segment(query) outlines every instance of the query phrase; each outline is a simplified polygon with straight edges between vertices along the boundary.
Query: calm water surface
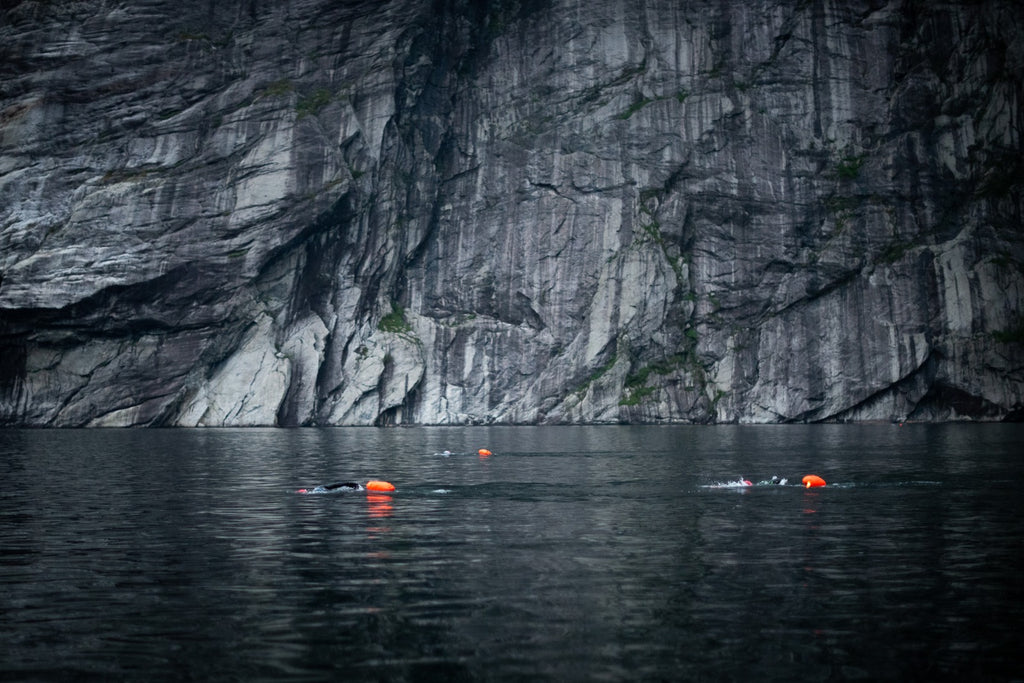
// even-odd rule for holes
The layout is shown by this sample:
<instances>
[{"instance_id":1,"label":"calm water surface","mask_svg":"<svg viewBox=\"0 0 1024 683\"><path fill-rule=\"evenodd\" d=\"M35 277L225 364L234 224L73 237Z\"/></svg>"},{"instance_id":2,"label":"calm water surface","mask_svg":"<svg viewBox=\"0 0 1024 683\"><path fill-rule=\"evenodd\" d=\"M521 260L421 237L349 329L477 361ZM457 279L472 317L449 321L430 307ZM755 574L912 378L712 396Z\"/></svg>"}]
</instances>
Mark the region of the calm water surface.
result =
<instances>
[{"instance_id":1,"label":"calm water surface","mask_svg":"<svg viewBox=\"0 0 1024 683\"><path fill-rule=\"evenodd\" d=\"M1024 425L817 425L757 427L567 427L244 430L0 430L0 679L15 681L110 680L286 681L361 680L625 681L1024 680L1024 478L1021 455ZM395 494L298 495L294 489L334 481L385 478L399 487ZM797 485L723 489L708 486L742 476L755 480L785 476ZM809 472L830 481L825 489L802 489L797 482Z\"/></svg>"}]
</instances>

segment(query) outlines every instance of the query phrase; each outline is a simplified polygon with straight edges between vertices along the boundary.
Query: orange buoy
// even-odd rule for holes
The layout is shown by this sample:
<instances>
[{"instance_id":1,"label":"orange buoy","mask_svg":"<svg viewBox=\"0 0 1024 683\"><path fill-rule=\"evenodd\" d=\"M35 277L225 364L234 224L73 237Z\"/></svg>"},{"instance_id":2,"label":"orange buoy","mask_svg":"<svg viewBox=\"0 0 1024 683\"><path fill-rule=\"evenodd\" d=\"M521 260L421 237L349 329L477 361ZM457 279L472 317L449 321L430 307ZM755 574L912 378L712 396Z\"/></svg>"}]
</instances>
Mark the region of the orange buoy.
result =
<instances>
[{"instance_id":1,"label":"orange buoy","mask_svg":"<svg viewBox=\"0 0 1024 683\"><path fill-rule=\"evenodd\" d=\"M825 480L819 476L815 475L807 475L803 477L802 482L806 488L826 486Z\"/></svg>"},{"instance_id":2,"label":"orange buoy","mask_svg":"<svg viewBox=\"0 0 1024 683\"><path fill-rule=\"evenodd\" d=\"M485 448L482 448L478 450L478 454L481 456L488 456L493 455L491 451Z\"/></svg>"},{"instance_id":3,"label":"orange buoy","mask_svg":"<svg viewBox=\"0 0 1024 683\"><path fill-rule=\"evenodd\" d=\"M387 492L394 491L396 490L394 485L388 482L379 480L372 480L367 482L365 488L370 491Z\"/></svg>"}]
</instances>

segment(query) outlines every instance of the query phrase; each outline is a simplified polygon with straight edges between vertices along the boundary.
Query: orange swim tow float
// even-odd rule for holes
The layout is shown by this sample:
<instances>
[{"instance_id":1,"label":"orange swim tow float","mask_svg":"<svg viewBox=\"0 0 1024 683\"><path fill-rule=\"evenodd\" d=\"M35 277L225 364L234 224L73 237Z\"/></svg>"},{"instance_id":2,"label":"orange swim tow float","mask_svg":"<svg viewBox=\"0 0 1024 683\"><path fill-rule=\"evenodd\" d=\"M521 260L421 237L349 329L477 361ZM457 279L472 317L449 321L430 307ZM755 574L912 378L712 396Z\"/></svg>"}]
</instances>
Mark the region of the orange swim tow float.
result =
<instances>
[{"instance_id":1,"label":"orange swim tow float","mask_svg":"<svg viewBox=\"0 0 1024 683\"><path fill-rule=\"evenodd\" d=\"M365 488L370 491L385 492L391 492L396 490L395 486L389 482L380 480L372 480L367 482Z\"/></svg>"},{"instance_id":2,"label":"orange swim tow float","mask_svg":"<svg viewBox=\"0 0 1024 683\"><path fill-rule=\"evenodd\" d=\"M817 475L807 475L802 478L802 482L806 488L817 487L821 487L827 485L824 479Z\"/></svg>"}]
</instances>

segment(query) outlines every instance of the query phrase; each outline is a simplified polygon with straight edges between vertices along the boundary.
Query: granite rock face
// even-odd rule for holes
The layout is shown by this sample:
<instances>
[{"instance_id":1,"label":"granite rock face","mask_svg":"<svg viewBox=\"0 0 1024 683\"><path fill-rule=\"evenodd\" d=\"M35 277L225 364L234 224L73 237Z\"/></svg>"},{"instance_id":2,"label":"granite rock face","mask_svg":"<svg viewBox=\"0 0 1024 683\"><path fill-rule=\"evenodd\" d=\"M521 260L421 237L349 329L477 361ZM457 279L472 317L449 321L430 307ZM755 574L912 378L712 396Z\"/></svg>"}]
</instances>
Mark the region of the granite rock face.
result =
<instances>
[{"instance_id":1,"label":"granite rock face","mask_svg":"<svg viewBox=\"0 0 1024 683\"><path fill-rule=\"evenodd\" d=\"M978 3L616 0L369 0L75 1L21 0L0 8L0 426L299 425L1021 419L1024 402L1024 5L1011 0Z\"/></svg>"}]
</instances>

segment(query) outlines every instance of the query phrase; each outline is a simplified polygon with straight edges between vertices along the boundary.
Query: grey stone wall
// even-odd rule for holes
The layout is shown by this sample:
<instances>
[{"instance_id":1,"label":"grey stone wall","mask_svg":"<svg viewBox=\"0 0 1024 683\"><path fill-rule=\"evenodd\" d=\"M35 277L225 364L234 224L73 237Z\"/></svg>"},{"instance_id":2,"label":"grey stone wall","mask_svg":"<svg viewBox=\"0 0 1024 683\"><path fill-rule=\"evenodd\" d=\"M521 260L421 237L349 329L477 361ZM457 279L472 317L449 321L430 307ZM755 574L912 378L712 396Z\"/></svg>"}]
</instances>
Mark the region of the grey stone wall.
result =
<instances>
[{"instance_id":1,"label":"grey stone wall","mask_svg":"<svg viewBox=\"0 0 1024 683\"><path fill-rule=\"evenodd\" d=\"M0 425L287 425L1020 419L1024 402L1024 233L1022 229L1024 6L1016 2L702 2L602 0L444 1L227 0L207 3L22 0L0 9Z\"/></svg>"}]
</instances>

